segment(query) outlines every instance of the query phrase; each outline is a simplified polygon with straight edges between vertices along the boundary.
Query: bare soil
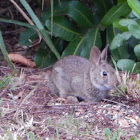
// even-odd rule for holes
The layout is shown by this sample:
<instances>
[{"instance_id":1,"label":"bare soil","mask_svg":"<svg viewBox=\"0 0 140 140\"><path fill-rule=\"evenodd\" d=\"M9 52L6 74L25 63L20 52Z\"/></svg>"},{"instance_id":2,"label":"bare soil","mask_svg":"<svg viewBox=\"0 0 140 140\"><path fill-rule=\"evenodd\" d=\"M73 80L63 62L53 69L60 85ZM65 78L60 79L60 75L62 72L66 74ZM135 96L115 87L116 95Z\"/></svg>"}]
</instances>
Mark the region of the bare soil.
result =
<instances>
[{"instance_id":1,"label":"bare soil","mask_svg":"<svg viewBox=\"0 0 140 140\"><path fill-rule=\"evenodd\" d=\"M115 97L111 100L107 101L103 101L95 103L87 102L72 103L65 99L61 99L56 96L52 96L47 85L48 80L48 76L51 72L50 70L33 68L28 68L16 65L17 67L17 73L11 79L10 83L4 88L0 92L0 98L2 102L0 106L0 135L4 136L9 130L12 135L16 134L20 136L22 140L27 139L27 132L33 132L37 138L41 138L43 140L47 138L50 139L73 140L90 140L94 139L98 140L102 140L106 139L104 131L105 128L110 128L112 134L119 129L121 134L121 139L127 139L133 137L140 138L140 102L137 100L129 100L124 97ZM12 70L5 64L1 62L0 71L0 79L3 79L4 77L12 74Z\"/></svg>"}]
</instances>

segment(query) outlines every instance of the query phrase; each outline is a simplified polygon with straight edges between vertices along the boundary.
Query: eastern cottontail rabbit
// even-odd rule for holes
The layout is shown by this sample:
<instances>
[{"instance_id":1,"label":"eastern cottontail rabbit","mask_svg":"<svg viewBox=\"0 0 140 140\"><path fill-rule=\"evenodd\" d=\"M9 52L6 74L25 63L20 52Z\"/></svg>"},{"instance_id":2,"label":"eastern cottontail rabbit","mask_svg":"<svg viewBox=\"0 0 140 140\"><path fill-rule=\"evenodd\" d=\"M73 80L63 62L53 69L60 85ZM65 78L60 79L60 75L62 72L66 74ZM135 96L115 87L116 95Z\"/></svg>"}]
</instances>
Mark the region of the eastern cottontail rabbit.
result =
<instances>
[{"instance_id":1,"label":"eastern cottontail rabbit","mask_svg":"<svg viewBox=\"0 0 140 140\"><path fill-rule=\"evenodd\" d=\"M114 68L108 64L106 60L107 58L107 46L101 53L98 48L94 46L91 50L90 55L90 61L86 59L79 56L72 56L74 55L67 56L59 60L54 64L51 75L50 76L49 89L50 87L51 92L55 94L58 93L60 97L64 98L68 96L73 96L80 97L87 101L89 100L94 101L98 101L104 99L102 98L107 98L109 90L114 88L118 85L118 81L115 72Z\"/></svg>"}]
</instances>

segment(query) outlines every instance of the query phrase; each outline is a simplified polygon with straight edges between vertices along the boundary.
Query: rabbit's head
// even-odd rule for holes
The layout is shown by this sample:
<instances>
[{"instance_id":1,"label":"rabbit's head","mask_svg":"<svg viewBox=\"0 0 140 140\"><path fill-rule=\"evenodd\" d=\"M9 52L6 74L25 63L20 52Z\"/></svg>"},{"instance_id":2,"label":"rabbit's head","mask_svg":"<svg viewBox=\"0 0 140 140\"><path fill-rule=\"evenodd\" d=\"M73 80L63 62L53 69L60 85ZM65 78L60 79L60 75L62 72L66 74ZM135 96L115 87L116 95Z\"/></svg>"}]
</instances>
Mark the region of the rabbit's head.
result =
<instances>
[{"instance_id":1,"label":"rabbit's head","mask_svg":"<svg viewBox=\"0 0 140 140\"><path fill-rule=\"evenodd\" d=\"M106 46L102 52L96 47L94 47L91 49L90 56L90 60L92 64L92 68L90 70L90 78L93 85L100 90L109 90L114 88L118 86L118 81L115 70L112 66L107 63L107 52L108 46Z\"/></svg>"}]
</instances>

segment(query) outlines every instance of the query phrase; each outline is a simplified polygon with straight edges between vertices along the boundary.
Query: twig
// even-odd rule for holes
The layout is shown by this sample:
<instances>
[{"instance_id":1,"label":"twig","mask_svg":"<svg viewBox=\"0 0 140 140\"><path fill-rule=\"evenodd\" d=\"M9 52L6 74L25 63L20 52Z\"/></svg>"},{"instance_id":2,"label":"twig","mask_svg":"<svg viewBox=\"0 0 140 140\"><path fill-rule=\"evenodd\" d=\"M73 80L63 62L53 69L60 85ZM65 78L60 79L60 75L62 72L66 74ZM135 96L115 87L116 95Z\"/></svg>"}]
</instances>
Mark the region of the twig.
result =
<instances>
[{"instance_id":1,"label":"twig","mask_svg":"<svg viewBox=\"0 0 140 140\"><path fill-rule=\"evenodd\" d=\"M13 4L23 16L29 23L29 24L34 25L34 23L32 21L26 14L19 6L14 0L10 0Z\"/></svg>"},{"instance_id":2,"label":"twig","mask_svg":"<svg viewBox=\"0 0 140 140\"><path fill-rule=\"evenodd\" d=\"M105 101L117 104L125 106L128 106L126 105L125 104L114 101L106 99L102 99Z\"/></svg>"},{"instance_id":3,"label":"twig","mask_svg":"<svg viewBox=\"0 0 140 140\"><path fill-rule=\"evenodd\" d=\"M68 104L56 105L45 105L45 107L60 108L61 107L74 106L89 106L91 104L85 103L83 104Z\"/></svg>"},{"instance_id":4,"label":"twig","mask_svg":"<svg viewBox=\"0 0 140 140\"><path fill-rule=\"evenodd\" d=\"M13 4L23 16L28 22L29 24L34 25L33 21L29 18L26 14L19 6L14 0L10 0ZM36 30L39 37L39 41L36 42L32 45L29 46L32 47L40 43L42 39L42 37L39 31L37 30Z\"/></svg>"}]
</instances>

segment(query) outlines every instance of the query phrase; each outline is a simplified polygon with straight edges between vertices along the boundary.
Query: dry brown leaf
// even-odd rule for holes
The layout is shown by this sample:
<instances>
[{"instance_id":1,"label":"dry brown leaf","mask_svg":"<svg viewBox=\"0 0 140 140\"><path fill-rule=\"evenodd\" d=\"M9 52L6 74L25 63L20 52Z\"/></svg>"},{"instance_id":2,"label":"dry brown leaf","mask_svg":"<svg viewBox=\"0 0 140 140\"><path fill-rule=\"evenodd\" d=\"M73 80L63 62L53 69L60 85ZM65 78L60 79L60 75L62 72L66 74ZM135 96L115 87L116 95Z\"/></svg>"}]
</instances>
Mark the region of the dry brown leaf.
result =
<instances>
[{"instance_id":1,"label":"dry brown leaf","mask_svg":"<svg viewBox=\"0 0 140 140\"><path fill-rule=\"evenodd\" d=\"M8 54L9 59L13 62L20 63L27 66L32 67L32 68L36 66L36 64L32 61L31 60L26 58L23 56L19 54L18 54L10 53L12 54Z\"/></svg>"}]
</instances>

